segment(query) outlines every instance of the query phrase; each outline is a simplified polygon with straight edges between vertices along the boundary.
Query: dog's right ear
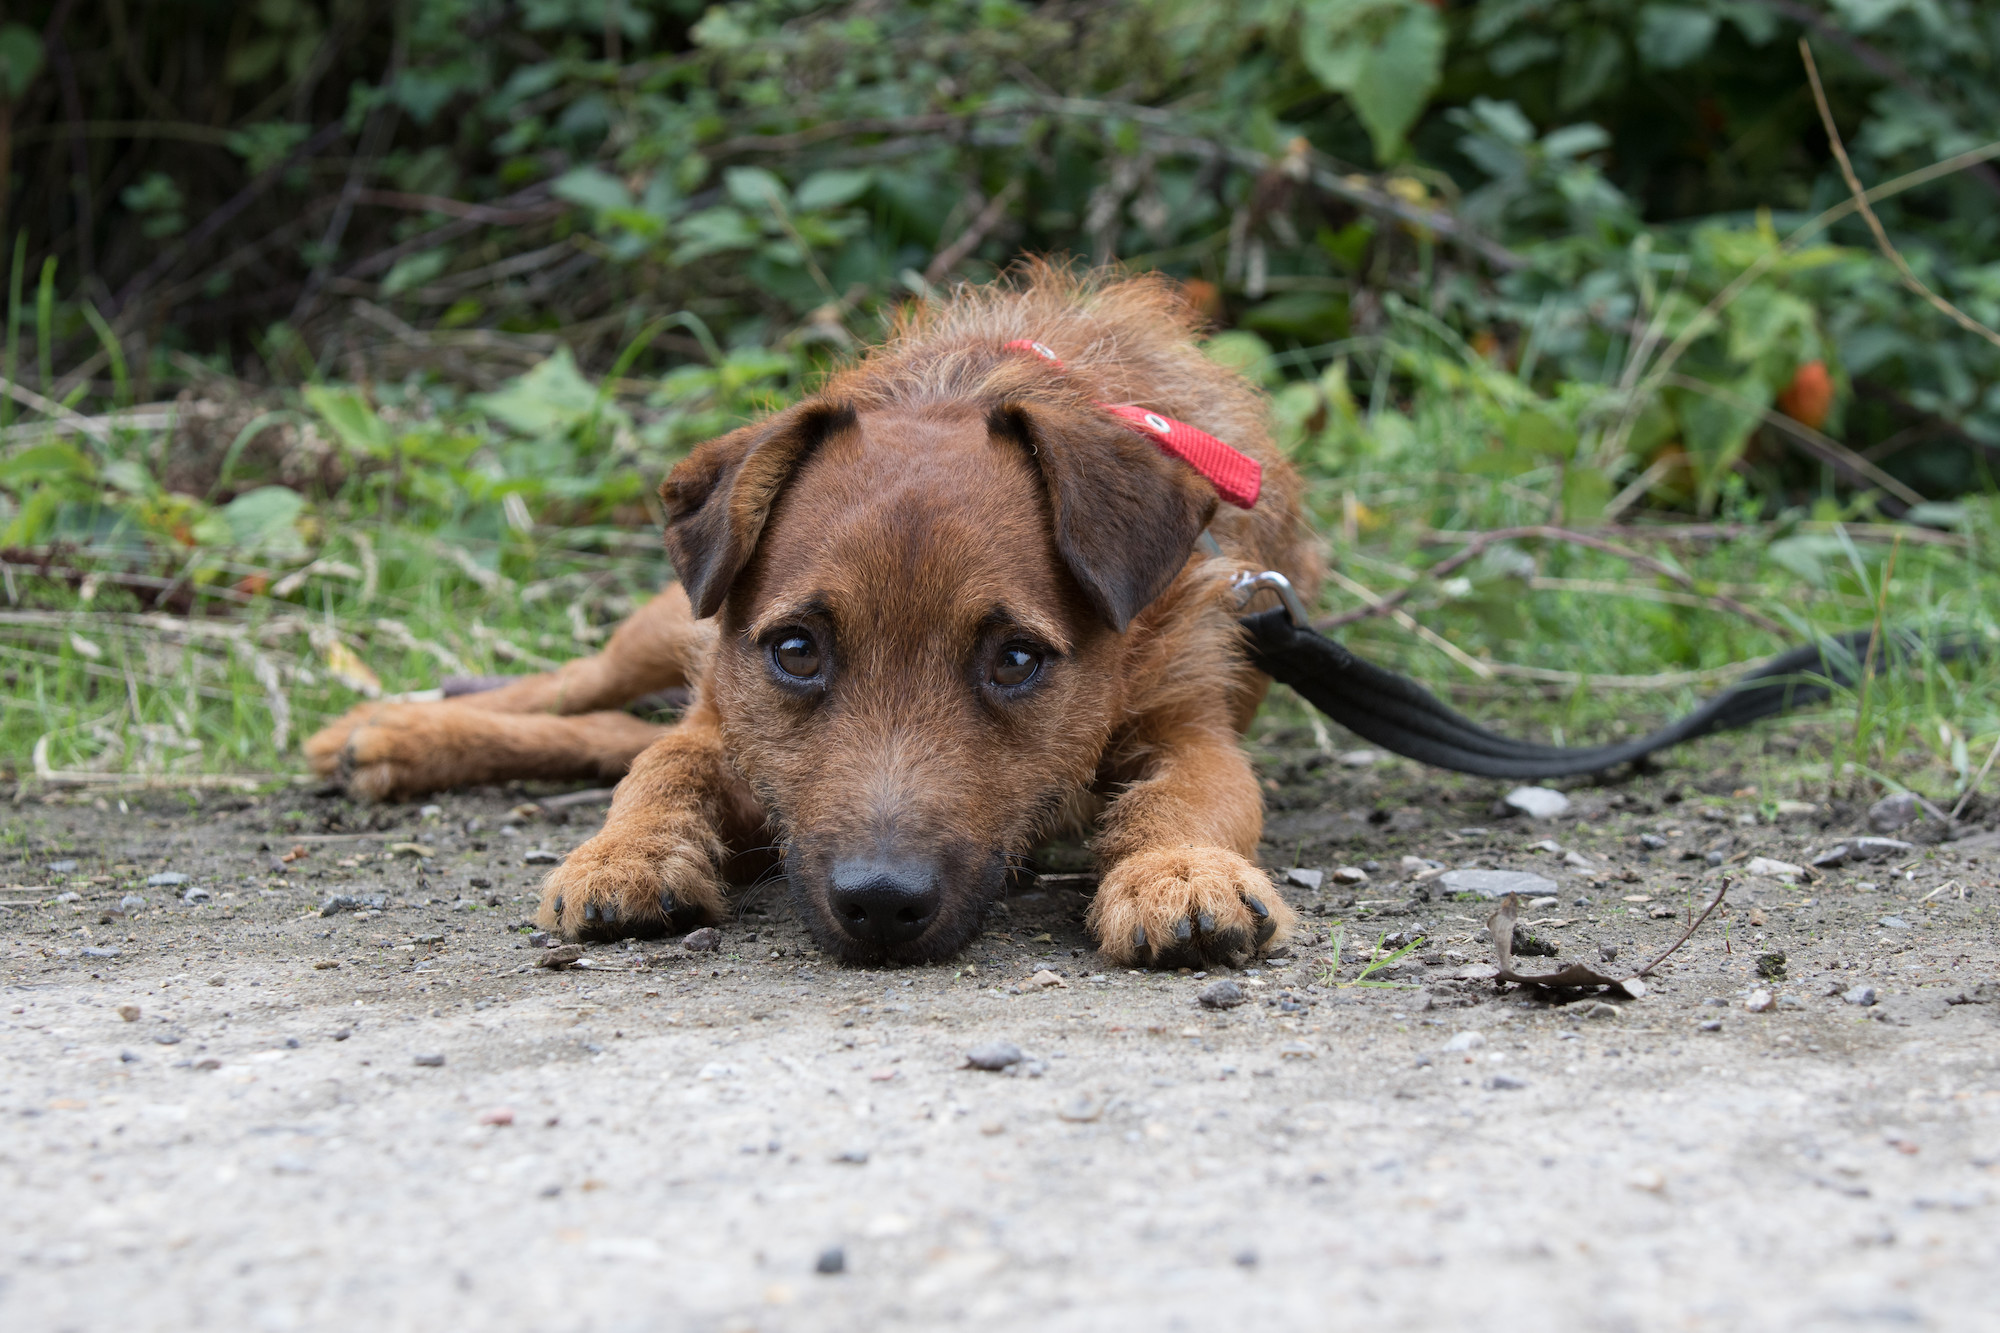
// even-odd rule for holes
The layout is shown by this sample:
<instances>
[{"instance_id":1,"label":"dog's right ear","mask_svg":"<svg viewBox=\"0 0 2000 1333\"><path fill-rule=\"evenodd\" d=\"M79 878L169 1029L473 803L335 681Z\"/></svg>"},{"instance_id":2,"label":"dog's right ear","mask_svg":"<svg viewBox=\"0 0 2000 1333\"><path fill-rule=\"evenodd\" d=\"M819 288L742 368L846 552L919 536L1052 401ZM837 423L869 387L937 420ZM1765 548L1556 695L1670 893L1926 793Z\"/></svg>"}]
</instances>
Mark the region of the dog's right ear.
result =
<instances>
[{"instance_id":1,"label":"dog's right ear","mask_svg":"<svg viewBox=\"0 0 2000 1333\"><path fill-rule=\"evenodd\" d=\"M733 582L750 559L778 493L811 451L830 434L855 424L851 407L808 401L755 424L705 442L673 468L659 490L667 514L665 548L699 618L708 618L719 610Z\"/></svg>"}]
</instances>

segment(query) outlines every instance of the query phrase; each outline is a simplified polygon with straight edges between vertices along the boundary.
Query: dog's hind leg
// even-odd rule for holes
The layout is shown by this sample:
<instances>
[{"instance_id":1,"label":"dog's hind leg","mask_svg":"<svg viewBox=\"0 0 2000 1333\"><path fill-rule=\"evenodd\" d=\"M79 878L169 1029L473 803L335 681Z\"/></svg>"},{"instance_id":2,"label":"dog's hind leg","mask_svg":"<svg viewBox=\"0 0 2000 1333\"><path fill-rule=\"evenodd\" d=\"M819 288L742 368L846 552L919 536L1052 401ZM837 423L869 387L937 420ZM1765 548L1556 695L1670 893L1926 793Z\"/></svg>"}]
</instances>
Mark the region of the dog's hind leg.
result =
<instances>
[{"instance_id":1,"label":"dog's hind leg","mask_svg":"<svg viewBox=\"0 0 2000 1333\"><path fill-rule=\"evenodd\" d=\"M1121 966L1177 967L1239 962L1282 939L1297 917L1252 859L1261 830L1261 799L1255 776L1234 735L1222 726L1183 721L1135 738L1142 762L1107 808L1095 844L1102 877L1086 921L1107 958Z\"/></svg>"},{"instance_id":2,"label":"dog's hind leg","mask_svg":"<svg viewBox=\"0 0 2000 1333\"><path fill-rule=\"evenodd\" d=\"M307 740L303 749L315 773L340 779L354 794L373 799L397 799L445 788L520 778L616 778L663 729L611 710L656 691L683 686L698 675L714 641L713 625L697 619L678 583L663 591L619 626L600 653L563 664L557 671L524 676L495 690L435 703L360 705Z\"/></svg>"},{"instance_id":3,"label":"dog's hind leg","mask_svg":"<svg viewBox=\"0 0 2000 1333\"><path fill-rule=\"evenodd\" d=\"M679 931L719 919L725 908L724 868L731 850L741 850L756 840L765 818L750 789L726 758L717 717L711 707L699 701L688 715L639 755L618 787L603 827L546 877L536 921L545 928L558 929L568 938L598 938Z\"/></svg>"}]
</instances>

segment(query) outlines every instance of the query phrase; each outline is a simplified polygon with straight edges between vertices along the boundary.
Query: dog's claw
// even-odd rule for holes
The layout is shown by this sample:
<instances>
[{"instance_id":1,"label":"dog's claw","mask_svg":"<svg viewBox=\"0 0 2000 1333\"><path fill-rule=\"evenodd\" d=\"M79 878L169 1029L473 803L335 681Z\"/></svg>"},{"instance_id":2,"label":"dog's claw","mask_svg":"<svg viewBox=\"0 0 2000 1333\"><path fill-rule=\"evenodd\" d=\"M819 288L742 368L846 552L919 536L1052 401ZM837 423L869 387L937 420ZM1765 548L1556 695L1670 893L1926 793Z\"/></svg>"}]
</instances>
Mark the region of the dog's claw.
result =
<instances>
[{"instance_id":1,"label":"dog's claw","mask_svg":"<svg viewBox=\"0 0 2000 1333\"><path fill-rule=\"evenodd\" d=\"M1203 912L1198 915L1196 926L1204 934L1212 934L1216 925L1213 915L1207 912Z\"/></svg>"},{"instance_id":2,"label":"dog's claw","mask_svg":"<svg viewBox=\"0 0 2000 1333\"><path fill-rule=\"evenodd\" d=\"M564 897L558 896L554 899L553 910L554 914L559 920L564 910Z\"/></svg>"},{"instance_id":3,"label":"dog's claw","mask_svg":"<svg viewBox=\"0 0 2000 1333\"><path fill-rule=\"evenodd\" d=\"M1132 943L1135 950L1143 952L1147 946L1147 936L1143 926L1134 926L1132 934Z\"/></svg>"},{"instance_id":4,"label":"dog's claw","mask_svg":"<svg viewBox=\"0 0 2000 1333\"><path fill-rule=\"evenodd\" d=\"M1190 941L1193 933L1193 927L1189 920L1184 917L1176 922L1173 932L1175 944L1184 944Z\"/></svg>"},{"instance_id":5,"label":"dog's claw","mask_svg":"<svg viewBox=\"0 0 2000 1333\"><path fill-rule=\"evenodd\" d=\"M1277 923L1266 914L1258 919L1256 927L1256 942L1259 947L1268 942L1276 932Z\"/></svg>"},{"instance_id":6,"label":"dog's claw","mask_svg":"<svg viewBox=\"0 0 2000 1333\"><path fill-rule=\"evenodd\" d=\"M663 889L659 895L659 902L662 913L672 921L676 913L680 910L678 904L673 897L671 891Z\"/></svg>"},{"instance_id":7,"label":"dog's claw","mask_svg":"<svg viewBox=\"0 0 2000 1333\"><path fill-rule=\"evenodd\" d=\"M599 907L596 903L592 902L586 904L584 911L584 921L594 923L600 919Z\"/></svg>"},{"instance_id":8,"label":"dog's claw","mask_svg":"<svg viewBox=\"0 0 2000 1333\"><path fill-rule=\"evenodd\" d=\"M1253 916L1266 921L1270 915L1268 908L1255 896L1245 894L1238 896Z\"/></svg>"}]
</instances>

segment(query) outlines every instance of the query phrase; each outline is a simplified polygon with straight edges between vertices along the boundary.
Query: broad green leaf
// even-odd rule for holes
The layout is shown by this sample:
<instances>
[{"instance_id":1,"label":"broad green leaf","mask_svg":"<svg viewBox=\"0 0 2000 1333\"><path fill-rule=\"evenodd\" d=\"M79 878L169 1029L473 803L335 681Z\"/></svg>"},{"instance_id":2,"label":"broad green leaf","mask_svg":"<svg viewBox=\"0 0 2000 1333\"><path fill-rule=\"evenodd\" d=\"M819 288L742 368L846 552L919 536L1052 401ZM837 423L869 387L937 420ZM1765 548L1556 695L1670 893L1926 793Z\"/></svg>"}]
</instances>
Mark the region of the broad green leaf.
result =
<instances>
[{"instance_id":1,"label":"broad green leaf","mask_svg":"<svg viewBox=\"0 0 2000 1333\"><path fill-rule=\"evenodd\" d=\"M723 174L725 189L732 201L743 208L763 212L788 210L789 195L781 179L770 171L760 167L739 167L726 168Z\"/></svg>"},{"instance_id":2,"label":"broad green leaf","mask_svg":"<svg viewBox=\"0 0 2000 1333\"><path fill-rule=\"evenodd\" d=\"M218 512L229 532L229 544L245 551L252 551L278 558L303 556L307 549L295 525L304 508L304 499L296 492L283 486L266 486L254 489L236 497Z\"/></svg>"},{"instance_id":3,"label":"broad green leaf","mask_svg":"<svg viewBox=\"0 0 2000 1333\"><path fill-rule=\"evenodd\" d=\"M597 391L580 375L570 350L565 345L536 366L491 393L472 395L469 404L497 419L518 434L531 437L560 434L595 412L598 404Z\"/></svg>"},{"instance_id":4,"label":"broad green leaf","mask_svg":"<svg viewBox=\"0 0 2000 1333\"><path fill-rule=\"evenodd\" d=\"M585 166L566 173L550 184L550 191L559 197L600 212L632 208L633 200L623 181L595 167Z\"/></svg>"},{"instance_id":5,"label":"broad green leaf","mask_svg":"<svg viewBox=\"0 0 2000 1333\"><path fill-rule=\"evenodd\" d=\"M392 451L394 441L389 429L362 395L356 391L325 386L308 386L303 393L306 403L334 432L341 442L351 448L375 457L387 457Z\"/></svg>"},{"instance_id":6,"label":"broad green leaf","mask_svg":"<svg viewBox=\"0 0 2000 1333\"><path fill-rule=\"evenodd\" d=\"M18 101L23 97L40 71L43 61L43 48L41 38L35 30L19 23L10 23L0 27L0 98L10 102Z\"/></svg>"},{"instance_id":7,"label":"broad green leaf","mask_svg":"<svg viewBox=\"0 0 2000 1333\"><path fill-rule=\"evenodd\" d=\"M823 170L814 173L802 182L796 194L795 205L802 211L819 211L841 207L854 201L873 184L874 172L866 170Z\"/></svg>"},{"instance_id":8,"label":"broad green leaf","mask_svg":"<svg viewBox=\"0 0 2000 1333\"><path fill-rule=\"evenodd\" d=\"M422 285L443 274L451 259L447 248L440 247L404 257L396 262L382 280L381 291L385 298Z\"/></svg>"},{"instance_id":9,"label":"broad green leaf","mask_svg":"<svg viewBox=\"0 0 2000 1333\"><path fill-rule=\"evenodd\" d=\"M1636 46L1642 61L1657 69L1679 69L1692 63L1708 51L1719 24L1718 16L1704 10L1682 5L1655 4L1646 6L1641 13Z\"/></svg>"},{"instance_id":10,"label":"broad green leaf","mask_svg":"<svg viewBox=\"0 0 2000 1333\"><path fill-rule=\"evenodd\" d=\"M1434 9L1421 4L1405 11L1372 52L1356 80L1350 95L1356 110L1370 134L1378 160L1388 160L1401 146L1403 136L1422 111L1438 82L1445 41L1443 22Z\"/></svg>"}]
</instances>

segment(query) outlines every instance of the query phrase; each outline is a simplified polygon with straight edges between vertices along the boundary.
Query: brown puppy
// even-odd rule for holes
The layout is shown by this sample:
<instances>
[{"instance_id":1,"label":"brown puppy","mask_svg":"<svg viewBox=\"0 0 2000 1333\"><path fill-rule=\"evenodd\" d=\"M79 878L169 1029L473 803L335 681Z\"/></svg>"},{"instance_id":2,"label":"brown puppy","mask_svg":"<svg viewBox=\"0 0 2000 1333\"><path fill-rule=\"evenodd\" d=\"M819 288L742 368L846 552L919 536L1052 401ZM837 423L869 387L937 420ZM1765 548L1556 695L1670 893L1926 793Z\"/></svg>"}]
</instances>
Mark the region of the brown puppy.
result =
<instances>
[{"instance_id":1,"label":"brown puppy","mask_svg":"<svg viewBox=\"0 0 2000 1333\"><path fill-rule=\"evenodd\" d=\"M356 712L309 743L316 765L377 796L525 773L584 776L630 764L603 828L548 877L538 920L572 937L658 932L720 917L731 852L777 845L798 911L825 949L850 961L939 960L972 939L1010 864L1063 822L1093 815L1101 881L1088 921L1111 960L1169 966L1241 959L1282 937L1292 915L1252 860L1261 829L1260 791L1238 742L1269 682L1244 661L1229 577L1246 568L1280 570L1310 596L1318 574L1294 473L1268 442L1259 395L1192 345L1190 313L1164 280L1088 281L1037 265L1008 286L971 290L911 317L890 340L801 404L698 448L665 482L669 552L683 582L622 627L601 656L510 687L517 697ZM1138 404L1205 429L1263 464L1265 485L1253 510L1220 509L1211 484L1103 410L1102 403ZM680 723L663 731L598 711L645 691L687 681L697 698ZM1064 359L1058 367L1006 345L1036 340ZM1223 559L1192 555L1205 527L1221 542Z\"/></svg>"}]
</instances>

